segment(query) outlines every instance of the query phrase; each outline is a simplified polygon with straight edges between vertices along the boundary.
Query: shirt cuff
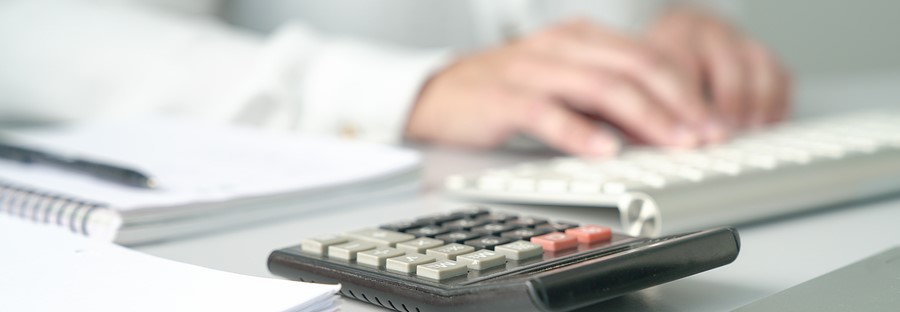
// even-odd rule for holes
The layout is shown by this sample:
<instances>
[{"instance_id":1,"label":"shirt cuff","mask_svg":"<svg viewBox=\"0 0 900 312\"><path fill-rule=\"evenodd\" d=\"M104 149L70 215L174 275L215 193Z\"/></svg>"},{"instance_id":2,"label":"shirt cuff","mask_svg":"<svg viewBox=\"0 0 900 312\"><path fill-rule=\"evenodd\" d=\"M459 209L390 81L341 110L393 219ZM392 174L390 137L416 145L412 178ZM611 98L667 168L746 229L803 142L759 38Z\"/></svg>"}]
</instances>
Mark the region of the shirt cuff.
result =
<instances>
[{"instance_id":1,"label":"shirt cuff","mask_svg":"<svg viewBox=\"0 0 900 312\"><path fill-rule=\"evenodd\" d=\"M419 94L421 88L434 72L447 65L452 57L448 50L415 50L342 39L332 40L317 38L314 45L304 44L306 57L296 80L294 98L298 105L297 128L302 132L330 135L335 135L385 143L399 143L402 139L408 115ZM282 29L279 41L290 41L289 37L304 38L298 42L310 42L311 33L302 26L290 25Z\"/></svg>"}]
</instances>

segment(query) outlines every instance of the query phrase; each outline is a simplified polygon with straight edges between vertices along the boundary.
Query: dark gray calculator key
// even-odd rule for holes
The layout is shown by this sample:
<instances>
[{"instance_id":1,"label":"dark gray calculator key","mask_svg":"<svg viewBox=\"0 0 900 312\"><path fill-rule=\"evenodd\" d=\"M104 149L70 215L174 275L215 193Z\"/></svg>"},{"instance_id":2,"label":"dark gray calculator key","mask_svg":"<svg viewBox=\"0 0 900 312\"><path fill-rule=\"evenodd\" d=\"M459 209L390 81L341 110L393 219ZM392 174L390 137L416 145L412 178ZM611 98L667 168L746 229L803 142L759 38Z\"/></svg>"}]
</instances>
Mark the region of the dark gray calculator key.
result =
<instances>
[{"instance_id":1,"label":"dark gray calculator key","mask_svg":"<svg viewBox=\"0 0 900 312\"><path fill-rule=\"evenodd\" d=\"M480 220L484 220L491 223L504 223L516 219L517 217L516 215L503 213L492 213L490 214L481 216L475 219Z\"/></svg>"},{"instance_id":2,"label":"dark gray calculator key","mask_svg":"<svg viewBox=\"0 0 900 312\"><path fill-rule=\"evenodd\" d=\"M536 226L548 223L547 219L531 217L521 217L511 220L506 223L525 227L536 227Z\"/></svg>"},{"instance_id":3,"label":"dark gray calculator key","mask_svg":"<svg viewBox=\"0 0 900 312\"><path fill-rule=\"evenodd\" d=\"M487 236L476 239L465 241L464 244L474 247L476 249L484 249L493 250L495 246L505 244L511 242L512 240L508 238L499 237L495 236Z\"/></svg>"},{"instance_id":4,"label":"dark gray calculator key","mask_svg":"<svg viewBox=\"0 0 900 312\"><path fill-rule=\"evenodd\" d=\"M576 223L566 222L550 222L548 223L539 225L534 228L539 229L546 229L552 231L566 232L565 230L577 227L580 225Z\"/></svg>"},{"instance_id":5,"label":"dark gray calculator key","mask_svg":"<svg viewBox=\"0 0 900 312\"><path fill-rule=\"evenodd\" d=\"M456 215L452 214L440 214L438 215L434 215L420 218L416 219L416 223L417 222L425 223L433 225L440 225L447 222L457 220L463 218L463 216Z\"/></svg>"},{"instance_id":6,"label":"dark gray calculator key","mask_svg":"<svg viewBox=\"0 0 900 312\"><path fill-rule=\"evenodd\" d=\"M451 221L443 224L444 227L453 230L470 230L471 228L487 224L490 222L485 220L465 219L458 219L460 220Z\"/></svg>"},{"instance_id":7,"label":"dark gray calculator key","mask_svg":"<svg viewBox=\"0 0 900 312\"><path fill-rule=\"evenodd\" d=\"M444 234L450 232L450 229L445 228L441 226L435 225L430 225L422 227L408 230L405 233L413 235L417 237L433 237Z\"/></svg>"},{"instance_id":8,"label":"dark gray calculator key","mask_svg":"<svg viewBox=\"0 0 900 312\"><path fill-rule=\"evenodd\" d=\"M411 221L404 221L381 225L379 228L392 231L401 232L407 231L407 230L424 226L429 225L431 223L420 222L409 220Z\"/></svg>"},{"instance_id":9,"label":"dark gray calculator key","mask_svg":"<svg viewBox=\"0 0 900 312\"><path fill-rule=\"evenodd\" d=\"M468 218L475 218L486 215L490 214L490 210L484 207L478 206L471 206L473 207L463 208L455 211L453 214L461 216Z\"/></svg>"},{"instance_id":10,"label":"dark gray calculator key","mask_svg":"<svg viewBox=\"0 0 900 312\"><path fill-rule=\"evenodd\" d=\"M503 237L508 238L515 240L528 240L532 237L546 234L554 232L548 229L539 229L521 228L506 232L504 232L499 236Z\"/></svg>"},{"instance_id":11,"label":"dark gray calculator key","mask_svg":"<svg viewBox=\"0 0 900 312\"><path fill-rule=\"evenodd\" d=\"M519 228L518 226L508 224L491 223L480 226L471 229L471 232L476 233L487 235L492 235L499 236L501 233L510 231Z\"/></svg>"},{"instance_id":12,"label":"dark gray calculator key","mask_svg":"<svg viewBox=\"0 0 900 312\"><path fill-rule=\"evenodd\" d=\"M483 234L474 233L470 232L462 231L457 231L441 235L435 237L436 239L441 240L447 243L464 243L465 241L474 239L483 236Z\"/></svg>"}]
</instances>

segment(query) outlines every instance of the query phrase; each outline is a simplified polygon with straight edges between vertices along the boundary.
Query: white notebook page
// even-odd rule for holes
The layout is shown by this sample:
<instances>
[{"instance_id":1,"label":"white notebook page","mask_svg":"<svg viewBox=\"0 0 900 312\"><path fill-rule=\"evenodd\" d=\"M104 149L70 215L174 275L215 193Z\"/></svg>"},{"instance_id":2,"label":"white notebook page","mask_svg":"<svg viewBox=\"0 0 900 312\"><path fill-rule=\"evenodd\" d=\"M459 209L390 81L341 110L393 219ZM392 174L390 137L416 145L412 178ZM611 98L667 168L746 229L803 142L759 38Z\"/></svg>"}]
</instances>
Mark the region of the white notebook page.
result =
<instances>
[{"instance_id":1,"label":"white notebook page","mask_svg":"<svg viewBox=\"0 0 900 312\"><path fill-rule=\"evenodd\" d=\"M0 249L3 255L0 267L0 304L5 311L269 311L336 311L336 294L340 285L327 285L254 277L219 271L160 258L108 243L77 236L53 226L35 224L0 214Z\"/></svg>"},{"instance_id":2,"label":"white notebook page","mask_svg":"<svg viewBox=\"0 0 900 312\"><path fill-rule=\"evenodd\" d=\"M419 164L419 155L413 151L385 146L303 135L280 135L244 128L203 125L181 120L158 118L81 124L67 127L8 132L2 135L15 139L18 144L129 167L149 174L159 181L160 187L154 190L146 190L123 186L64 170L40 165L25 165L0 159L0 179L78 198L105 203L122 210L159 206L169 206L201 202L225 201L233 198L270 195L332 186L374 178L416 168Z\"/></svg>"}]
</instances>

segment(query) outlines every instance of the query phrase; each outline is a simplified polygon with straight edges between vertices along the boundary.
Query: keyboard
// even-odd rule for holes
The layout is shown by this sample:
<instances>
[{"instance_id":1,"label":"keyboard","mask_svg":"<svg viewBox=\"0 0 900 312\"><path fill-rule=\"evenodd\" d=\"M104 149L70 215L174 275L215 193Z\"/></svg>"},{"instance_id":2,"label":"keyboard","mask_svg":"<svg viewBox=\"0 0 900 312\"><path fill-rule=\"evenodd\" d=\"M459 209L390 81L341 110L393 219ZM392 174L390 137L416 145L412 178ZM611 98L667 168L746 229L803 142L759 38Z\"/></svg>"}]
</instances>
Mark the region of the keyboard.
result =
<instances>
[{"instance_id":1,"label":"keyboard","mask_svg":"<svg viewBox=\"0 0 900 312\"><path fill-rule=\"evenodd\" d=\"M547 219L539 216L526 216L494 211L483 206L474 206L437 215L425 216L343 232L327 233L301 240L299 244L273 251L268 258L268 269L274 274L294 280L324 283L341 283L341 295L401 312L452 311L569 311L577 309L597 310L604 300L729 264L737 257L741 245L735 229L720 228L660 238L640 238L613 232L608 226Z\"/></svg>"},{"instance_id":2,"label":"keyboard","mask_svg":"<svg viewBox=\"0 0 900 312\"><path fill-rule=\"evenodd\" d=\"M637 236L655 236L707 227L742 223L834 205L850 201L886 195L900 190L900 113L866 112L840 116L828 116L785 123L739 136L727 143L693 150L668 150L649 148L627 148L619 157L603 160L589 160L565 157L452 176L445 179L445 189L450 194L463 199L487 202L560 206L612 207L618 209L624 233Z\"/></svg>"}]
</instances>

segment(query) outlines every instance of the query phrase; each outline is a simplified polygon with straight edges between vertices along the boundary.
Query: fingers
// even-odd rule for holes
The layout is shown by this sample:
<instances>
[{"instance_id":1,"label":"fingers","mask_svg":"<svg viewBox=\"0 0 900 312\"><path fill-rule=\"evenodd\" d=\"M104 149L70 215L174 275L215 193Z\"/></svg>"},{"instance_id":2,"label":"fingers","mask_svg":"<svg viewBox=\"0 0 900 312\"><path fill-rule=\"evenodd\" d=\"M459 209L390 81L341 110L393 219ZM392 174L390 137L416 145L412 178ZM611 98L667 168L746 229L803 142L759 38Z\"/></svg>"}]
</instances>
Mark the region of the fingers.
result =
<instances>
[{"instance_id":1,"label":"fingers","mask_svg":"<svg viewBox=\"0 0 900 312\"><path fill-rule=\"evenodd\" d=\"M661 104L660 108L667 110L674 115L688 127L696 127L705 122L709 114L703 105L696 90L688 87L671 64L647 46L618 33L610 32L586 23L574 22L561 33L539 42L544 45L543 50L555 57L577 64L615 73L633 81L648 93L657 103Z\"/></svg>"},{"instance_id":2,"label":"fingers","mask_svg":"<svg viewBox=\"0 0 900 312\"><path fill-rule=\"evenodd\" d=\"M619 144L615 136L605 129L599 127L583 116L549 99L538 97L519 97L518 101L523 108L519 119L521 129L560 150L571 154L590 157L608 157L616 154L619 149Z\"/></svg>"},{"instance_id":3,"label":"fingers","mask_svg":"<svg viewBox=\"0 0 900 312\"><path fill-rule=\"evenodd\" d=\"M779 79L778 66L763 47L756 43L749 41L745 43L746 59L748 63L747 69L749 82L748 85L749 92L747 113L750 127L758 128L775 119L784 104L780 98L782 91L778 90L780 82Z\"/></svg>"},{"instance_id":4,"label":"fingers","mask_svg":"<svg viewBox=\"0 0 900 312\"><path fill-rule=\"evenodd\" d=\"M736 39L733 32L721 25L708 24L698 31L700 31L697 44L703 71L713 102L714 107L731 129L738 129L746 125L748 112L748 81L746 73L749 66L745 65L743 49Z\"/></svg>"},{"instance_id":5,"label":"fingers","mask_svg":"<svg viewBox=\"0 0 900 312\"><path fill-rule=\"evenodd\" d=\"M637 85L616 75L543 57L531 57L514 66L515 70L509 74L509 78L518 87L549 95L570 104L564 108L599 116L619 127L625 132L631 133L652 144L675 147L693 147L699 143L699 139L675 116L650 97Z\"/></svg>"}]
</instances>

